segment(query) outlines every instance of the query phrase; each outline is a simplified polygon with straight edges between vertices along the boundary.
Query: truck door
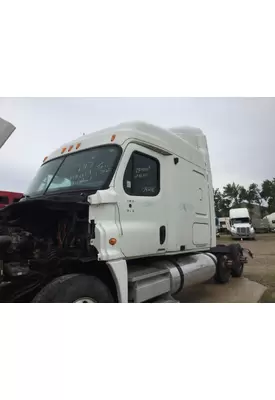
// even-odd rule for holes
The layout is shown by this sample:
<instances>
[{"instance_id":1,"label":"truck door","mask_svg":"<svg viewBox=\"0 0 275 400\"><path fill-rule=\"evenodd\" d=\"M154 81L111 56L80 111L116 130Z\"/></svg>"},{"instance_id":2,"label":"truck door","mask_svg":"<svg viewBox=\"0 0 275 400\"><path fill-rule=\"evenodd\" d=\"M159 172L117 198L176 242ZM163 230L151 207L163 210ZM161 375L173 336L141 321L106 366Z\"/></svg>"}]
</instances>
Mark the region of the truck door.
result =
<instances>
[{"instance_id":1,"label":"truck door","mask_svg":"<svg viewBox=\"0 0 275 400\"><path fill-rule=\"evenodd\" d=\"M165 253L167 246L167 225L164 187L163 183L166 157L145 147L132 143L127 146L124 152L115 180L115 189L118 195L119 220L122 234L120 240L120 246L121 250L126 257L138 257L156 254Z\"/></svg>"}]
</instances>

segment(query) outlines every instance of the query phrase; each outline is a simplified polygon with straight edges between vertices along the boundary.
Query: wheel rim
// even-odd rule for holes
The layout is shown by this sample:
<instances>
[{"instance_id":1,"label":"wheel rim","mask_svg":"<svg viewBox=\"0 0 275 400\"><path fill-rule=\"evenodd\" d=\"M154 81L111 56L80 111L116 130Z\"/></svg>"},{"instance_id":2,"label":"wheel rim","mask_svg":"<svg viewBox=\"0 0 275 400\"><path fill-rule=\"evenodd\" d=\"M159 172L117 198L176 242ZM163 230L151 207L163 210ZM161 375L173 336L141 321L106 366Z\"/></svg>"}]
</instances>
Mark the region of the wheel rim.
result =
<instances>
[{"instance_id":1,"label":"wheel rim","mask_svg":"<svg viewBox=\"0 0 275 400\"><path fill-rule=\"evenodd\" d=\"M97 302L93 299L89 297L84 297L80 298L73 302L76 303L95 303Z\"/></svg>"},{"instance_id":2,"label":"wheel rim","mask_svg":"<svg viewBox=\"0 0 275 400\"><path fill-rule=\"evenodd\" d=\"M237 266L240 271L243 269L244 265L245 264L241 262L241 254L239 251L238 254L236 258L236 260Z\"/></svg>"},{"instance_id":3,"label":"wheel rim","mask_svg":"<svg viewBox=\"0 0 275 400\"><path fill-rule=\"evenodd\" d=\"M222 256L221 262L221 266L224 271L229 271L229 269L226 263L227 262L227 258L226 256Z\"/></svg>"},{"instance_id":4,"label":"wheel rim","mask_svg":"<svg viewBox=\"0 0 275 400\"><path fill-rule=\"evenodd\" d=\"M226 263L227 259L227 258L224 254L221 258L220 262L220 266L221 272L223 275L230 275L230 267L229 269Z\"/></svg>"}]
</instances>

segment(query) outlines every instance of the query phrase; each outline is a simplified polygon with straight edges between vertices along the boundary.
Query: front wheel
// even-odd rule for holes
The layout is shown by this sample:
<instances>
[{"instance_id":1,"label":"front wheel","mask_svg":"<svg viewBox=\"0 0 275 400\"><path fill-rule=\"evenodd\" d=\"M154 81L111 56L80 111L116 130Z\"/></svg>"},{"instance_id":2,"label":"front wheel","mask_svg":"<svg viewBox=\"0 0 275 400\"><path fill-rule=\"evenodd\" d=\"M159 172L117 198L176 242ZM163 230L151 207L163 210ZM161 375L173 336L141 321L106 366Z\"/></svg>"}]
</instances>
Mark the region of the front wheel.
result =
<instances>
[{"instance_id":1,"label":"front wheel","mask_svg":"<svg viewBox=\"0 0 275 400\"><path fill-rule=\"evenodd\" d=\"M37 303L113 303L114 300L107 286L100 280L96 277L82 274L69 274L57 278L45 286L35 297L32 302Z\"/></svg>"}]
</instances>

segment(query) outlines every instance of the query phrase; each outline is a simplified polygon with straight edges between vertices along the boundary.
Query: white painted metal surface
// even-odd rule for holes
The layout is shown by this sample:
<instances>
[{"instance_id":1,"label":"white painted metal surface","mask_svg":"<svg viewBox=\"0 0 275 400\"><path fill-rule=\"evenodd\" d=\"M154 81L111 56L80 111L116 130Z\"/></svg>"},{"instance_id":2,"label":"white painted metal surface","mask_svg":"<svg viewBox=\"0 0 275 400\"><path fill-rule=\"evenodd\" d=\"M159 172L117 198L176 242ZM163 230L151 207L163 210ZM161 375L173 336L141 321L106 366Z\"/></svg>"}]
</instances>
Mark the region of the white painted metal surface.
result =
<instances>
[{"instance_id":1,"label":"white painted metal surface","mask_svg":"<svg viewBox=\"0 0 275 400\"><path fill-rule=\"evenodd\" d=\"M0 148L2 147L12 134L15 130L17 128L7 121L1 118L0 119Z\"/></svg>"},{"instance_id":2,"label":"white painted metal surface","mask_svg":"<svg viewBox=\"0 0 275 400\"><path fill-rule=\"evenodd\" d=\"M182 128L176 133L146 124L138 123L128 123L81 138L81 146L90 147L110 143L111 135L116 134L114 143L122 146L123 154L109 189L98 192L90 197L90 219L96 220L96 237L93 241L93 245L97 248L100 260L110 260L166 254L171 254L201 250L208 250L216 244L216 234L212 187L212 179L207 145L205 137L199 129L193 128ZM160 167L160 192L155 196L133 196L126 194L123 185L126 167L134 151L158 160ZM160 227L165 227L165 241L160 243ZM117 244L113 247L109 243L109 238L117 238ZM174 163L176 157L179 163ZM58 156L55 152L52 157Z\"/></svg>"},{"instance_id":3,"label":"white painted metal surface","mask_svg":"<svg viewBox=\"0 0 275 400\"><path fill-rule=\"evenodd\" d=\"M70 154L75 152L105 144L116 144L122 147L123 153L116 171L108 189L99 191L89 197L90 206L89 220L95 220L95 237L91 244L97 248L100 260L106 261L167 254L190 253L196 251L206 251L216 244L216 233L211 171L207 144L205 136L200 129L189 127L175 128L167 130L142 122L125 123L84 136L62 146L50 155L47 161L53 158L60 157L62 149L80 143L79 148L70 149ZM147 157L152 157L159 162L160 174L160 192L153 196L131 195L126 193L124 185L125 170L133 152L137 152ZM164 230L164 242L160 241L160 227ZM110 245L109 241L115 237L116 245ZM129 180L126 185L132 185ZM68 154L66 149L63 155Z\"/></svg>"},{"instance_id":4,"label":"white painted metal surface","mask_svg":"<svg viewBox=\"0 0 275 400\"><path fill-rule=\"evenodd\" d=\"M234 209L230 209L229 214L230 219L246 218L250 218L250 216L247 208L232 208Z\"/></svg>"},{"instance_id":5,"label":"white painted metal surface","mask_svg":"<svg viewBox=\"0 0 275 400\"><path fill-rule=\"evenodd\" d=\"M91 240L91 244L98 250L98 259L107 262L117 287L120 302L128 302L128 289L127 260L135 258L141 259L150 256L158 256L207 251L216 244L216 232L212 178L206 137L200 129L188 127L176 128L169 130L140 122L132 122L122 124L91 134L83 136L62 146L51 154L46 161L94 147L113 144L122 147L122 154L118 165L108 188L97 192L89 197L89 221L93 220L95 224L95 238ZM134 152L148 159L154 159L159 166L159 188L148 186L142 188L147 195L139 194L132 194L130 190L136 174L148 173L139 168L126 179L124 174Z\"/></svg>"},{"instance_id":6,"label":"white painted metal surface","mask_svg":"<svg viewBox=\"0 0 275 400\"><path fill-rule=\"evenodd\" d=\"M127 303L128 301L128 273L127 264L125 260L117 260L115 261L107 262L107 266L108 266L110 270L116 286L118 297L118 301L121 303Z\"/></svg>"}]
</instances>

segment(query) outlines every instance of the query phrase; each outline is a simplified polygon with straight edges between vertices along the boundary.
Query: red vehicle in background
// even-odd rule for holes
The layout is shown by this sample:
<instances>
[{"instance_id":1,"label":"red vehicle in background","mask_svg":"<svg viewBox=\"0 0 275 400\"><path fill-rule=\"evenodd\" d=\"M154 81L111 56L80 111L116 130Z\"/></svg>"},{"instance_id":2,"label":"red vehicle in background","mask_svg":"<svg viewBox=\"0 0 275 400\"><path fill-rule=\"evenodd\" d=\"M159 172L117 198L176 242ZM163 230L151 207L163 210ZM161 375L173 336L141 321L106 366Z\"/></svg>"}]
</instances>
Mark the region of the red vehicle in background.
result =
<instances>
[{"instance_id":1,"label":"red vehicle in background","mask_svg":"<svg viewBox=\"0 0 275 400\"><path fill-rule=\"evenodd\" d=\"M15 126L1 118L0 119L0 149L5 143L9 138L15 130ZM22 193L11 192L7 191L0 191L0 210L8 205L18 201L23 197Z\"/></svg>"},{"instance_id":2,"label":"red vehicle in background","mask_svg":"<svg viewBox=\"0 0 275 400\"><path fill-rule=\"evenodd\" d=\"M19 193L6 191L0 191L0 209L1 209L12 203L17 202L23 197L23 193Z\"/></svg>"}]
</instances>

